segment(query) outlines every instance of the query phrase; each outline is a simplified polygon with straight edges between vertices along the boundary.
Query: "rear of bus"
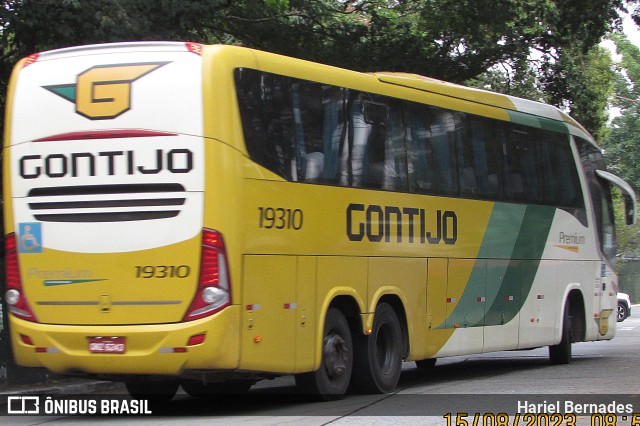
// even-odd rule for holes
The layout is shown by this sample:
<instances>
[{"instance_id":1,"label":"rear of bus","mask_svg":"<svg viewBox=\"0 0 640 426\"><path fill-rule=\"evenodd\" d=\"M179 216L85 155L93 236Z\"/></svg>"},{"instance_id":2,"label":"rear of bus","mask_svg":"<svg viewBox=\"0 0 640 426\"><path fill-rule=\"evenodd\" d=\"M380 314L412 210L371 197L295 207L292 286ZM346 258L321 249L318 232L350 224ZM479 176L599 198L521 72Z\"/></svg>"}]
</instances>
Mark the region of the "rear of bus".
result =
<instances>
[{"instance_id":1,"label":"rear of bus","mask_svg":"<svg viewBox=\"0 0 640 426\"><path fill-rule=\"evenodd\" d=\"M205 189L201 46L187 43L128 43L65 49L33 55L16 66L8 95L3 167L5 209L6 299L10 313L11 338L17 363L24 366L45 367L57 373L112 375L178 374L189 369L234 368L237 364L237 312L232 304L225 244L220 230L206 228L203 218Z\"/></svg>"}]
</instances>

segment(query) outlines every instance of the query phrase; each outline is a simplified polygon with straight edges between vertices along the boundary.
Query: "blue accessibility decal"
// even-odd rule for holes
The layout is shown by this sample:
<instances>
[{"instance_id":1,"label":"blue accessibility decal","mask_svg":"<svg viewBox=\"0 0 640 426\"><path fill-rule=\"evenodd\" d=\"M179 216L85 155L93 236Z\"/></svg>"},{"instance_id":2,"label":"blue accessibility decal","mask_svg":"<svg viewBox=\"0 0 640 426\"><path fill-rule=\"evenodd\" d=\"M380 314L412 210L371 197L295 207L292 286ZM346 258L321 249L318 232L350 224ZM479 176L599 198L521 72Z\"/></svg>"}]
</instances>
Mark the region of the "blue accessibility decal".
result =
<instances>
[{"instance_id":1,"label":"blue accessibility decal","mask_svg":"<svg viewBox=\"0 0 640 426\"><path fill-rule=\"evenodd\" d=\"M18 236L19 240L18 245L20 253L42 253L43 248L42 239L42 228L41 223L19 223Z\"/></svg>"}]
</instances>

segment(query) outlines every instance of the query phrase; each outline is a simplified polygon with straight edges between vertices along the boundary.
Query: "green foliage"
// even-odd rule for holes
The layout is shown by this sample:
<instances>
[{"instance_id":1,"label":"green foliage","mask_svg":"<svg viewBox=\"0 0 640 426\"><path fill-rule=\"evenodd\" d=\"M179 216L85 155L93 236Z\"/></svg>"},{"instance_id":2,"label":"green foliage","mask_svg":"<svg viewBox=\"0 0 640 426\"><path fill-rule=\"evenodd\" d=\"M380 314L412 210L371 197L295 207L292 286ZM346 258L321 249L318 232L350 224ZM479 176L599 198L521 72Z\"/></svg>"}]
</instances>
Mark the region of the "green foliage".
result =
<instances>
[{"instance_id":1,"label":"green foliage","mask_svg":"<svg viewBox=\"0 0 640 426\"><path fill-rule=\"evenodd\" d=\"M619 11L624 7L623 1L579 0L569 0L561 2L545 2L540 6L544 11L544 20L539 22L541 34L534 38L530 56L509 56L500 67L494 67L468 83L476 86L552 104L569 113L597 138L606 133L607 103L613 89L614 74L609 53L598 46L599 41L610 31L620 25Z\"/></svg>"},{"instance_id":2,"label":"green foliage","mask_svg":"<svg viewBox=\"0 0 640 426\"><path fill-rule=\"evenodd\" d=\"M580 70L593 48L619 19L618 12L624 5L624 0L426 0L54 0L0 0L0 28L3 54L0 60L0 81L6 85L11 67L19 58L35 52L72 45L133 40L187 40L196 42L238 44L362 71L383 70L413 72L454 82L464 82L500 65L506 65L513 71L507 82L495 71L475 83L481 85L499 86L511 93L539 98L542 92L553 94L548 98L557 105L567 105L595 129L603 123L601 98L603 90L596 80L605 79L604 72L582 77ZM542 65L532 68L529 63L532 48L540 52Z\"/></svg>"},{"instance_id":3,"label":"green foliage","mask_svg":"<svg viewBox=\"0 0 640 426\"><path fill-rule=\"evenodd\" d=\"M620 109L620 114L610 124L608 135L602 140L602 145L610 170L630 183L636 190L640 189L640 101L640 86L640 50L623 36L613 36L621 60L617 65L617 71L615 81L615 95L611 104ZM628 226L624 225L622 201L618 200L616 204L616 224L618 239L619 253L628 257L640 257L640 225Z\"/></svg>"},{"instance_id":4,"label":"green foliage","mask_svg":"<svg viewBox=\"0 0 640 426\"><path fill-rule=\"evenodd\" d=\"M614 220L615 220L618 249L617 251L620 257L631 258L640 258L640 224L637 224L629 226L625 224L624 209L624 205L621 194L617 190L613 191L614 201Z\"/></svg>"},{"instance_id":5,"label":"green foliage","mask_svg":"<svg viewBox=\"0 0 640 426\"><path fill-rule=\"evenodd\" d=\"M620 114L611 123L609 134L602 142L603 147L612 171L627 181L635 188L640 188L640 141L638 137L640 133L640 86L640 49L631 43L624 36L618 36L613 38L622 59L618 66L618 71L615 82L615 95L612 104L620 109Z\"/></svg>"},{"instance_id":6,"label":"green foliage","mask_svg":"<svg viewBox=\"0 0 640 426\"><path fill-rule=\"evenodd\" d=\"M586 52L570 47L565 48L560 58L543 74L542 87L548 103L560 106L566 110L591 133L599 140L604 133L608 118L606 112L609 100L613 92L615 75L609 50L596 46Z\"/></svg>"}]
</instances>

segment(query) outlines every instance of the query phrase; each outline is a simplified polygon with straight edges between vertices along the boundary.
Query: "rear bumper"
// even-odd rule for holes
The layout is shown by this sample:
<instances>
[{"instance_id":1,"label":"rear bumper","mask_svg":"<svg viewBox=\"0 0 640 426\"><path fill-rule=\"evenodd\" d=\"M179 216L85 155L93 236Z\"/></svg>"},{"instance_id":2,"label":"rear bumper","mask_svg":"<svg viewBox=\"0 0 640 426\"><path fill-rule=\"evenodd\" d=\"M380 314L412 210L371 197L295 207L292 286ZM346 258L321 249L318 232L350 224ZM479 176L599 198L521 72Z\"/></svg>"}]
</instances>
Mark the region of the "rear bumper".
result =
<instances>
[{"instance_id":1,"label":"rear bumper","mask_svg":"<svg viewBox=\"0 0 640 426\"><path fill-rule=\"evenodd\" d=\"M121 326L73 326L41 324L21 320L11 315L10 324L12 343L16 362L20 365L30 367L44 367L56 373L69 374L124 375L130 374L181 375L184 370L236 369L239 361L239 306L229 306L213 316L186 323ZM126 338L126 348L123 354L90 353L88 338L96 336L110 337L117 336ZM206 333L205 340L201 344L186 346L191 336ZM21 336L28 336L34 345L27 344Z\"/></svg>"}]
</instances>

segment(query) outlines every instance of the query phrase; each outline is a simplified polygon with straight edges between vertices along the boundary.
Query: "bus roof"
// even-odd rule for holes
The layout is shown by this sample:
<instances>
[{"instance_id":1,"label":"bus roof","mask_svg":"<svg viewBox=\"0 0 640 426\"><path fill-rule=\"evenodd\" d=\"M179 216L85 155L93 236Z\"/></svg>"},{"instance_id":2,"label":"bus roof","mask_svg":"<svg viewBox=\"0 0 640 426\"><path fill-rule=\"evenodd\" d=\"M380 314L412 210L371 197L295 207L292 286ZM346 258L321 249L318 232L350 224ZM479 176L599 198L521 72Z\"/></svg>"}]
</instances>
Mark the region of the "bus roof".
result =
<instances>
[{"instance_id":1,"label":"bus roof","mask_svg":"<svg viewBox=\"0 0 640 426\"><path fill-rule=\"evenodd\" d=\"M473 102L548 119L563 122L574 128L570 133L578 135L592 141L591 137L586 129L576 121L558 108L547 104L517 97L460 85L416 74L385 72L378 72L373 74L382 82L407 87Z\"/></svg>"},{"instance_id":2,"label":"bus roof","mask_svg":"<svg viewBox=\"0 0 640 426\"><path fill-rule=\"evenodd\" d=\"M512 120L525 124L562 131L581 137L595 144L594 139L583 126L558 108L547 104L517 97L465 86L411 73L387 72L361 73L350 70L341 70L372 77L381 83L395 85L487 106L499 108L508 112ZM48 51L37 54L37 60L43 60L88 54L105 54L115 52L124 49L135 49L147 51L191 51L195 53L193 46L200 46L191 42L142 41L135 42L109 43L72 47ZM303 63L308 65L341 69L327 65L237 46L213 45L208 47L232 51L239 50L249 51L258 59L257 63L262 63L260 59L273 58L286 58L294 62ZM543 123L538 123L541 118Z\"/></svg>"}]
</instances>

